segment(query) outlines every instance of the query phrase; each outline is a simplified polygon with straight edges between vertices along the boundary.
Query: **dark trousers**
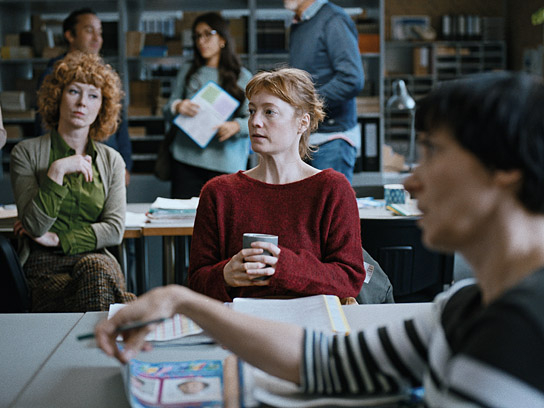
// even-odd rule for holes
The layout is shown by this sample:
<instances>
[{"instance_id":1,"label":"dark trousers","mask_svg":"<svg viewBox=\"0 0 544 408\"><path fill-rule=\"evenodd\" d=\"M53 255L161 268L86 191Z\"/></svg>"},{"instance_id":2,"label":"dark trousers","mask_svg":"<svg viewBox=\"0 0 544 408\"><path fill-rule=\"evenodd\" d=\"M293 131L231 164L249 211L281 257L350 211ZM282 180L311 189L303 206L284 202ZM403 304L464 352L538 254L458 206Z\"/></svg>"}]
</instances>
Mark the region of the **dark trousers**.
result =
<instances>
[{"instance_id":1,"label":"dark trousers","mask_svg":"<svg viewBox=\"0 0 544 408\"><path fill-rule=\"evenodd\" d=\"M224 174L226 173L223 173L206 169L189 165L173 160L171 192L171 198L184 199L188 199L194 197L198 197L202 188L206 182L214 177Z\"/></svg>"}]
</instances>

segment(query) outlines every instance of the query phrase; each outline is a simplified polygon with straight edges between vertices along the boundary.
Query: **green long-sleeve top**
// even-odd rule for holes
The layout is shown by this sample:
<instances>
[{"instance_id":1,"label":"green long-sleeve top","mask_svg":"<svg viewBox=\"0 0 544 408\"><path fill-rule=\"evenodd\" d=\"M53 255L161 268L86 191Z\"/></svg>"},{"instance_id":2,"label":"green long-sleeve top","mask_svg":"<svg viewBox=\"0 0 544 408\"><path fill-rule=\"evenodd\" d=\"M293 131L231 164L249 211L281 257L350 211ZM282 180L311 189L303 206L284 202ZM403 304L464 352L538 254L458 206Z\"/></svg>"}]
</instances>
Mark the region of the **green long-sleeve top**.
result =
<instances>
[{"instance_id":1,"label":"green long-sleeve top","mask_svg":"<svg viewBox=\"0 0 544 408\"><path fill-rule=\"evenodd\" d=\"M47 175L48 168L55 160L75 154L74 150L67 145L57 132L53 131L49 134L19 143L12 151L10 173L19 217L25 229L32 235L38 237L49 231L57 233L63 253L75 254L118 244L122 238L126 205L126 190L124 182L124 163L120 155L114 150L100 143L89 142L86 153L92 156L93 182L86 182L80 173L69 174L64 177L62 186L52 181ZM27 250L21 256L24 263L28 254Z\"/></svg>"}]
</instances>

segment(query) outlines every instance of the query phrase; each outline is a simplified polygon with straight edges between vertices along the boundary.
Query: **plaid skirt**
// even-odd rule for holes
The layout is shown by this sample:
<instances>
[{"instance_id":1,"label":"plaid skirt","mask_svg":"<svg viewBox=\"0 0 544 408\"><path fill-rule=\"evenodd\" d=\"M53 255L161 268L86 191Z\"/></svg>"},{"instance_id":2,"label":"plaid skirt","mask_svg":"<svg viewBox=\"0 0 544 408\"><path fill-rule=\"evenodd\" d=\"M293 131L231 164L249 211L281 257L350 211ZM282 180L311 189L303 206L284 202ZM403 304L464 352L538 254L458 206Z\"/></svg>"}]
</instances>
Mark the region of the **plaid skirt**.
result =
<instances>
[{"instance_id":1,"label":"plaid skirt","mask_svg":"<svg viewBox=\"0 0 544 408\"><path fill-rule=\"evenodd\" d=\"M111 256L104 252L89 252L73 255L66 255L58 249L34 248L24 266L24 270L31 294L32 312L69 312L108 311L110 303L125 303L136 299L135 295L126 291L125 281L118 262Z\"/></svg>"}]
</instances>

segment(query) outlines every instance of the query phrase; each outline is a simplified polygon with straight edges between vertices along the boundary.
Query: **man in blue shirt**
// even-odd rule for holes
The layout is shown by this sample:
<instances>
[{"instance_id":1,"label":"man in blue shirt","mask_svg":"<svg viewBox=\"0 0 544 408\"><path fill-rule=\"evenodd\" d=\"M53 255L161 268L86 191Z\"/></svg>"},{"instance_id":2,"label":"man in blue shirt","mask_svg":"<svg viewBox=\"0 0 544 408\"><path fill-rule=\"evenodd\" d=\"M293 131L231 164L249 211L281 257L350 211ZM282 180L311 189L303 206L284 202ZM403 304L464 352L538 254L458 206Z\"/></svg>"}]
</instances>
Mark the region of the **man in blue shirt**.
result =
<instances>
[{"instance_id":1,"label":"man in blue shirt","mask_svg":"<svg viewBox=\"0 0 544 408\"><path fill-rule=\"evenodd\" d=\"M355 98L364 86L364 73L358 46L358 37L355 25L343 9L325 0L284 0L284 8L295 12L294 22L291 26L289 48L291 66L307 71L311 74L319 93L324 99L327 116L316 133L311 135L310 143L319 147L318 151L314 153L310 164L318 169L332 168L344 174L351 183L356 156L356 146L360 146L360 134L357 124L357 115Z\"/></svg>"},{"instance_id":2,"label":"man in blue shirt","mask_svg":"<svg viewBox=\"0 0 544 408\"><path fill-rule=\"evenodd\" d=\"M100 20L92 9L88 8L84 8L72 12L63 22L63 29L64 37L69 46L68 52L76 50L87 53L98 54L100 51L103 43L102 32L102 25ZM133 164L131 156L132 149L126 121L122 120L116 133L109 137L104 143L116 150L122 155L126 166L125 179L127 186L130 179L130 172ZM50 60L44 72L38 82L38 90L41 85L45 76L52 72L54 64L59 60L64 58L66 54L63 54ZM41 115L37 114L35 122L35 135L38 136L47 132L43 129Z\"/></svg>"}]
</instances>

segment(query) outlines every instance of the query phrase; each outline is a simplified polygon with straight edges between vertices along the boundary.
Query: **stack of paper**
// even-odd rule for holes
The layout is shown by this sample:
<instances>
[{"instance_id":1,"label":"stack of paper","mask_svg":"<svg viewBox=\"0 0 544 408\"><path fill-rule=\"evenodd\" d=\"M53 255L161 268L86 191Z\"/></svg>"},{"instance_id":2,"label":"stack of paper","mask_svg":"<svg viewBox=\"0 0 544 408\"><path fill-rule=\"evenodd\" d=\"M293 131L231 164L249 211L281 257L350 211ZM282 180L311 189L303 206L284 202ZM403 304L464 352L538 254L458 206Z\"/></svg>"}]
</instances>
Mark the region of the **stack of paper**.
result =
<instances>
[{"instance_id":1,"label":"stack of paper","mask_svg":"<svg viewBox=\"0 0 544 408\"><path fill-rule=\"evenodd\" d=\"M155 221L174 220L194 218L196 214L196 210L198 206L199 199L197 196L190 199L171 199L158 197L152 205L146 215L149 221Z\"/></svg>"}]
</instances>

